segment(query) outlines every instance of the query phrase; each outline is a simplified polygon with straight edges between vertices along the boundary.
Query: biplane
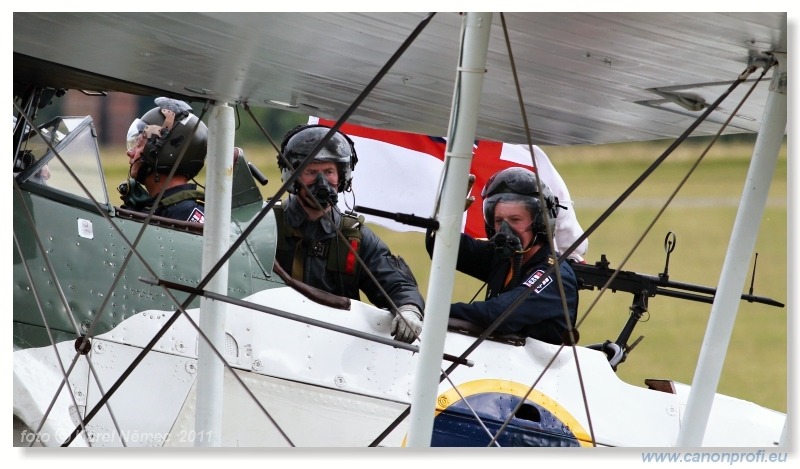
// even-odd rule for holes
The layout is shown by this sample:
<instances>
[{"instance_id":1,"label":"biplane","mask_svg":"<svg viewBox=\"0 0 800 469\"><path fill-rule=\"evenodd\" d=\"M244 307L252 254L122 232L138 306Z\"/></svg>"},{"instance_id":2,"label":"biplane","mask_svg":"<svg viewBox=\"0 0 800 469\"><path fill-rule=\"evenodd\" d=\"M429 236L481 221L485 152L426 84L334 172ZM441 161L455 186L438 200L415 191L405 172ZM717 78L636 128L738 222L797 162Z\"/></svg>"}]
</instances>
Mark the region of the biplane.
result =
<instances>
[{"instance_id":1,"label":"biplane","mask_svg":"<svg viewBox=\"0 0 800 469\"><path fill-rule=\"evenodd\" d=\"M765 199L787 127L787 14L781 13L105 13L30 12L13 16L14 139L13 234L13 401L17 446L182 447L554 446L559 447L785 447L787 440L787 414L716 392L725 349L740 300L782 307L779 301L742 293ZM586 288L640 291L643 298L682 289L678 296L709 303L710 319L693 384L663 379L627 384L614 373L627 352L636 312L617 340L602 344L551 345L524 337L496 335L447 318L473 141L483 139L531 145L576 145L674 138L676 146L689 135L713 136L757 132L749 175L718 285L708 290L589 261L577 271ZM328 305L275 270L276 224L272 209L287 187L265 200L245 155L234 149L233 109L280 107L342 123L446 137L447 152L437 206L430 209L439 226L421 340L412 344L397 343L389 335L391 313L357 300ZM205 170L223 182L206 196L224 205L231 217L196 225L126 211L108 194L92 116L60 116L40 122L40 112L70 89L101 96L110 91L146 96L169 96L202 106L213 138ZM205 314L225 317L222 327L203 327Z\"/></svg>"}]
</instances>

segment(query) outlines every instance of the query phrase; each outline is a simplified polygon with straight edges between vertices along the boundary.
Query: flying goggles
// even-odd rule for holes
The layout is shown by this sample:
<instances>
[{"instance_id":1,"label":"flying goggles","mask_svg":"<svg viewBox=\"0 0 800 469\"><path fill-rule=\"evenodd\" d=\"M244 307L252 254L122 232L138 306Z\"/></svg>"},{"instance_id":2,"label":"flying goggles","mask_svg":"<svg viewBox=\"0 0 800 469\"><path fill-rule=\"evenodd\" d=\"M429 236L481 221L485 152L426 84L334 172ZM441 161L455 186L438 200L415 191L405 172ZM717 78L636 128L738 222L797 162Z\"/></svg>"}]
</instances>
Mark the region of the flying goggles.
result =
<instances>
[{"instance_id":1,"label":"flying goggles","mask_svg":"<svg viewBox=\"0 0 800 469\"><path fill-rule=\"evenodd\" d=\"M156 137L160 138L166 136L174 126L176 114L172 111L168 109L160 109L165 118L163 125L148 124L140 118L136 118L128 129L126 142L128 151L135 148L144 140L148 140L152 137Z\"/></svg>"}]
</instances>

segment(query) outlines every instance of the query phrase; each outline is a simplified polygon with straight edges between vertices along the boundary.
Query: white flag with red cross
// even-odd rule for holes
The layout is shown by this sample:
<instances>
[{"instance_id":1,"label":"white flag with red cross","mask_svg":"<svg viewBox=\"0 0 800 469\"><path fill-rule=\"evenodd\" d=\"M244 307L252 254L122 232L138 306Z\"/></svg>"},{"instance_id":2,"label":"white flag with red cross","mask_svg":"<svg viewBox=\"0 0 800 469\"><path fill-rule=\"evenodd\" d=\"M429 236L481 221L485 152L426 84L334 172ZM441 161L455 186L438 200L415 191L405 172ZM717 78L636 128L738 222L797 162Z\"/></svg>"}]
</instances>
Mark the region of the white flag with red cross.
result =
<instances>
[{"instance_id":1,"label":"white flag with red cross","mask_svg":"<svg viewBox=\"0 0 800 469\"><path fill-rule=\"evenodd\" d=\"M432 217L443 168L446 143L445 138L404 132L384 130L344 123L339 129L353 140L358 160L353 176L353 193L339 199L339 208L344 211L357 205L395 213L412 214L422 217ZM487 180L495 173L505 168L516 166L534 169L528 146L484 140L475 143L470 173L476 177L471 194L476 199L466 212L462 226L463 232L477 238L486 237L480 193ZM583 232L574 211L571 197L563 180L544 152L537 146L533 146L538 174L566 209L561 209L557 218L555 238L557 249L567 249ZM398 231L424 231L420 228L381 217L365 215L367 221ZM581 260L588 248L588 241L584 240L571 256ZM310 116L309 122L332 126L335 122Z\"/></svg>"}]
</instances>

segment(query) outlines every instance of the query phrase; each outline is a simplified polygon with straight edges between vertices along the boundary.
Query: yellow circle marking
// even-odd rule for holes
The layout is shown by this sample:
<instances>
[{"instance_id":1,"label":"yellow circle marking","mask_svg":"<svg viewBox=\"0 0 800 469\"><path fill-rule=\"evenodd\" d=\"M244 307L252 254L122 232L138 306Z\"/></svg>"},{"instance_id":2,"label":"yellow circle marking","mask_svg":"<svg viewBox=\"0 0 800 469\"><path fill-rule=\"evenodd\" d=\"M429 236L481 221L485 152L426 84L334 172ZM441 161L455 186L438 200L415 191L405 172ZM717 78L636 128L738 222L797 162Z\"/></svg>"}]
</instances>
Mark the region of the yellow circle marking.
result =
<instances>
[{"instance_id":1,"label":"yellow circle marking","mask_svg":"<svg viewBox=\"0 0 800 469\"><path fill-rule=\"evenodd\" d=\"M534 389L529 392L529 387L512 381L492 379L486 379L467 382L459 385L457 393L455 387L439 395L437 399L437 404L434 415L438 415L448 407L461 400L477 394L490 393L500 393L513 395L536 403L551 413L563 423L575 436L581 446L592 447L591 438L579 422L564 408L554 400L539 391ZM404 437L403 447L407 441Z\"/></svg>"}]
</instances>

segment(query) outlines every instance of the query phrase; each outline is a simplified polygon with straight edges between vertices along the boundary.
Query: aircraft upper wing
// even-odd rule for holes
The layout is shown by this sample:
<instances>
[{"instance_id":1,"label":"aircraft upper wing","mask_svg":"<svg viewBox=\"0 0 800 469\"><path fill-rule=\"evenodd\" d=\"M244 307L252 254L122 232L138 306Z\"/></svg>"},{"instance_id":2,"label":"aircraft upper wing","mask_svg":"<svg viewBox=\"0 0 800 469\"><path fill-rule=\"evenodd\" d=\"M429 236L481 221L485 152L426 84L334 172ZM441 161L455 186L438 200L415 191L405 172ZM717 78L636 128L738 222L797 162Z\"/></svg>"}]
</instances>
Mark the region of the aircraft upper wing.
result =
<instances>
[{"instance_id":1,"label":"aircraft upper wing","mask_svg":"<svg viewBox=\"0 0 800 469\"><path fill-rule=\"evenodd\" d=\"M167 94L185 99L279 107L281 101L300 113L337 120L426 15L421 13L13 13L14 85L29 83L89 90L119 91L147 95ZM746 68L749 60L771 53L786 53L787 14L778 13L519 13L503 14L534 143L544 145L590 144L670 138L681 134L709 102L713 102ZM462 20L458 13L438 13L350 119L351 123L435 135L447 134ZM500 14L494 15L476 137L515 143L527 141ZM737 113L726 133L758 131L770 82L766 79ZM746 82L692 135L709 135L715 133L750 87Z\"/></svg>"}]
</instances>

